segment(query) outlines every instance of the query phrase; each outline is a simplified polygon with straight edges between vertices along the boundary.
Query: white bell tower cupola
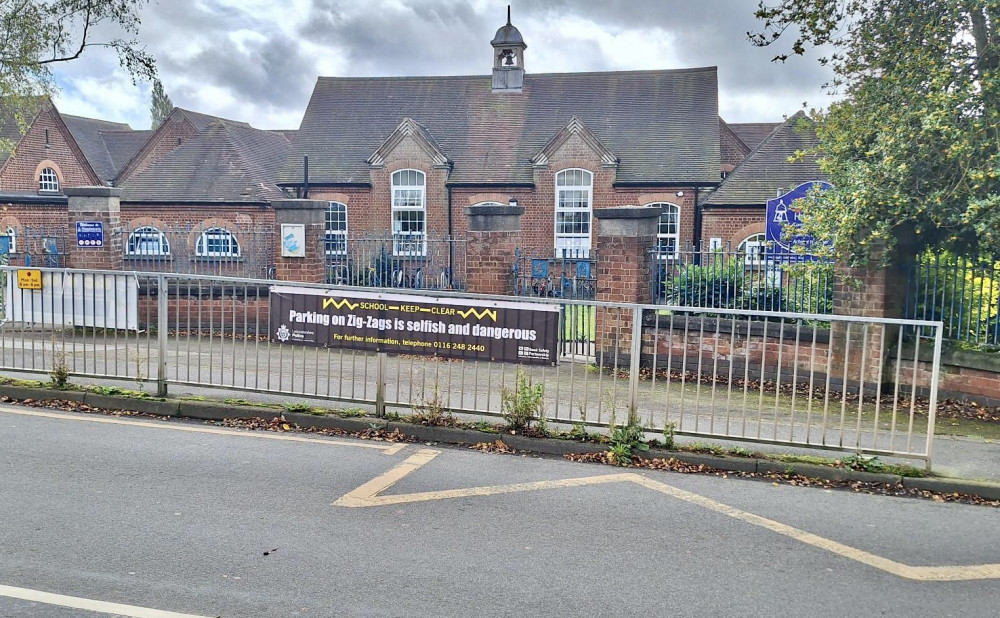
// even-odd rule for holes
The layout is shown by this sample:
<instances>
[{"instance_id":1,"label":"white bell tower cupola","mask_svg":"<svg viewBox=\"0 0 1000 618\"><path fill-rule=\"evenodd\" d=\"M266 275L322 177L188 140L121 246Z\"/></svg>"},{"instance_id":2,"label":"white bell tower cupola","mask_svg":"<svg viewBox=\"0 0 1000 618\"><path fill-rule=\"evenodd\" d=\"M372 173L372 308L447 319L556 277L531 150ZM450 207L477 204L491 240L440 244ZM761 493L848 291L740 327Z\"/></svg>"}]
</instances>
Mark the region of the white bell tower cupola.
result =
<instances>
[{"instance_id":1,"label":"white bell tower cupola","mask_svg":"<svg viewBox=\"0 0 1000 618\"><path fill-rule=\"evenodd\" d=\"M493 50L492 92L509 92L518 93L522 91L524 76L524 51L527 47L518 29L510 23L510 8L508 4L508 19L506 24L499 29L491 42Z\"/></svg>"}]
</instances>

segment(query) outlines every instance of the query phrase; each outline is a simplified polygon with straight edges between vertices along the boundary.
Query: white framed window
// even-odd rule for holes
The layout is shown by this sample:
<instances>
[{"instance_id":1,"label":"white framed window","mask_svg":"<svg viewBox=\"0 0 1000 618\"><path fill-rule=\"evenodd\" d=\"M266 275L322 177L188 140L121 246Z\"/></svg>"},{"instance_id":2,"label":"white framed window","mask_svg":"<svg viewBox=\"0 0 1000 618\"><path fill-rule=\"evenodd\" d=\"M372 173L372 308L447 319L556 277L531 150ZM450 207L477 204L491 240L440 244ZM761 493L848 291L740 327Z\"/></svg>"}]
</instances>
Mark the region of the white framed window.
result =
<instances>
[{"instance_id":1,"label":"white framed window","mask_svg":"<svg viewBox=\"0 0 1000 618\"><path fill-rule=\"evenodd\" d=\"M680 242L680 206L670 203L652 203L647 206L660 206L664 209L658 221L656 254L660 260L677 260Z\"/></svg>"},{"instance_id":2,"label":"white framed window","mask_svg":"<svg viewBox=\"0 0 1000 618\"><path fill-rule=\"evenodd\" d=\"M7 238L9 243L8 248L8 253L11 254L17 253L17 233L15 228L11 226L8 226L5 231L5 235Z\"/></svg>"},{"instance_id":3,"label":"white framed window","mask_svg":"<svg viewBox=\"0 0 1000 618\"><path fill-rule=\"evenodd\" d=\"M757 233L749 236L738 244L737 253L743 256L744 265L748 267L757 267L766 263L767 259L767 251L766 235L763 233Z\"/></svg>"},{"instance_id":4,"label":"white framed window","mask_svg":"<svg viewBox=\"0 0 1000 618\"><path fill-rule=\"evenodd\" d=\"M326 212L324 245L326 255L346 255L347 251L347 232L348 228L347 217L347 208L345 204L338 202L330 201Z\"/></svg>"},{"instance_id":5,"label":"white framed window","mask_svg":"<svg viewBox=\"0 0 1000 618\"><path fill-rule=\"evenodd\" d=\"M169 242L163 232L157 228L152 226L143 226L137 228L130 233L128 237L125 249L126 256L166 256L170 255L170 249Z\"/></svg>"},{"instance_id":6,"label":"white framed window","mask_svg":"<svg viewBox=\"0 0 1000 618\"><path fill-rule=\"evenodd\" d=\"M426 229L425 174L417 170L408 169L396 171L392 175L392 218L393 254L397 256L426 256Z\"/></svg>"},{"instance_id":7,"label":"white framed window","mask_svg":"<svg viewBox=\"0 0 1000 618\"><path fill-rule=\"evenodd\" d=\"M588 257L591 248L592 204L592 173L582 169L568 169L556 173L555 218L554 224L555 230L554 246L556 255L569 255L573 257Z\"/></svg>"},{"instance_id":8,"label":"white framed window","mask_svg":"<svg viewBox=\"0 0 1000 618\"><path fill-rule=\"evenodd\" d=\"M221 227L213 227L202 232L199 236L196 243L196 256L201 257L240 257L240 247L237 239L233 233Z\"/></svg>"},{"instance_id":9,"label":"white framed window","mask_svg":"<svg viewBox=\"0 0 1000 618\"><path fill-rule=\"evenodd\" d=\"M58 192L60 189L58 175L54 169L50 167L46 167L40 172L39 179L39 191Z\"/></svg>"}]
</instances>

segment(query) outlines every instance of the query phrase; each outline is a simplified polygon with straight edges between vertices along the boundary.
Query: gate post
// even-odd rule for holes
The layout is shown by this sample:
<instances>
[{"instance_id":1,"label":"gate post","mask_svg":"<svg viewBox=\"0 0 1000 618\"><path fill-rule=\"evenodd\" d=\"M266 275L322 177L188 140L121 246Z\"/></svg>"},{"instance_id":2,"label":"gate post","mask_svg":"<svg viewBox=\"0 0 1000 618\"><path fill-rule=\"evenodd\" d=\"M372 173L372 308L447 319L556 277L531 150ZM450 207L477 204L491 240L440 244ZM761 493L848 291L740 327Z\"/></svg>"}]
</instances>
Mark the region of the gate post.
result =
<instances>
[{"instance_id":1,"label":"gate post","mask_svg":"<svg viewBox=\"0 0 1000 618\"><path fill-rule=\"evenodd\" d=\"M326 258L324 241L325 237L326 213L329 203L321 200L290 199L286 200L273 200L272 205L275 212L277 241L275 245L275 280L311 283L321 283L325 281ZM302 231L302 237L292 237L286 241L285 237Z\"/></svg>"},{"instance_id":2,"label":"gate post","mask_svg":"<svg viewBox=\"0 0 1000 618\"><path fill-rule=\"evenodd\" d=\"M659 218L664 207L632 206L594 208L594 216L597 220L597 300L601 302L644 304L651 302L652 257L649 250L655 242ZM596 330L596 345L599 362L614 364L616 359L625 360L626 355L636 369L639 359L635 349L642 345L633 345L634 337L641 337L641 333L633 333L633 329L642 329L641 320L635 321L634 316L642 314L630 307L598 307Z\"/></svg>"},{"instance_id":3,"label":"gate post","mask_svg":"<svg viewBox=\"0 0 1000 618\"><path fill-rule=\"evenodd\" d=\"M120 188L100 186L68 187L63 190L68 198L68 217L69 237L66 249L68 255L67 267L77 269L122 270L123 256L123 228L121 220L120 197L122 192Z\"/></svg>"},{"instance_id":4,"label":"gate post","mask_svg":"<svg viewBox=\"0 0 1000 618\"><path fill-rule=\"evenodd\" d=\"M511 271L515 258L515 251L521 229L521 217L525 207L509 205L479 205L466 207L464 211L468 218L467 279L467 292L494 295L505 295L510 293Z\"/></svg>"}]
</instances>

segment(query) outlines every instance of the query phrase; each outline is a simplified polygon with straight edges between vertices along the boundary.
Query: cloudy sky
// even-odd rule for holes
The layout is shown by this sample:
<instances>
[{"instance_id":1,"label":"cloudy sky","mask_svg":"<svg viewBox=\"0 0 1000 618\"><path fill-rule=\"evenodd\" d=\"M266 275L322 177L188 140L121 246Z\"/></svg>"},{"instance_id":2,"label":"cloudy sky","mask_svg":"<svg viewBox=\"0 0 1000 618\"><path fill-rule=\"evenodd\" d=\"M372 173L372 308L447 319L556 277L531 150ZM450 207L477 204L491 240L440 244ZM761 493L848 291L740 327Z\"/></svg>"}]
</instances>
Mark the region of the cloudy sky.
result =
<instances>
[{"instance_id":1,"label":"cloudy sky","mask_svg":"<svg viewBox=\"0 0 1000 618\"><path fill-rule=\"evenodd\" d=\"M506 21L507 2L491 0L152 0L143 9L140 40L157 61L160 80L176 106L248 122L259 128L297 128L317 76L488 75L492 66L491 38ZM820 87L830 78L813 55L772 64L773 50L752 48L745 33L759 26L752 17L757 0L512 0L512 21L526 41L525 68L530 73L661 69L719 66L721 116L732 122L778 121L804 106L822 107L830 103ZM57 107L66 113L126 122L136 129L149 127L149 84L134 85L112 55L95 49L57 69Z\"/></svg>"}]
</instances>

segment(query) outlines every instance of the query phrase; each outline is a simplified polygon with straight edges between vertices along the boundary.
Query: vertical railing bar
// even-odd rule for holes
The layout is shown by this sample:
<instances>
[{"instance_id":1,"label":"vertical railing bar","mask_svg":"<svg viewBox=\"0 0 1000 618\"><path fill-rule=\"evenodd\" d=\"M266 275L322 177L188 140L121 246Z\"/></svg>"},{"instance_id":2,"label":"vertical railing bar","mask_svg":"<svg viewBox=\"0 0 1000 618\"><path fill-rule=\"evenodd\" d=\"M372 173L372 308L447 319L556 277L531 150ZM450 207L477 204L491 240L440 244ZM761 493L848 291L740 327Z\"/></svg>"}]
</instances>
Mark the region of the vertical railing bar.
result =
<instances>
[{"instance_id":1,"label":"vertical railing bar","mask_svg":"<svg viewBox=\"0 0 1000 618\"><path fill-rule=\"evenodd\" d=\"M169 320L167 296L168 292L166 276L161 273L157 275L157 286L158 290L157 301L157 330L158 355L157 376L157 397L167 397L167 334L169 326ZM147 302L147 307L151 304Z\"/></svg>"},{"instance_id":2,"label":"vertical railing bar","mask_svg":"<svg viewBox=\"0 0 1000 618\"><path fill-rule=\"evenodd\" d=\"M926 445L925 444L926 472L932 472L933 445L936 429L936 414L941 357L943 342L943 333L939 324L935 329L935 335L929 397Z\"/></svg>"},{"instance_id":3,"label":"vertical railing bar","mask_svg":"<svg viewBox=\"0 0 1000 618\"><path fill-rule=\"evenodd\" d=\"M845 349L844 355L843 380L841 388L841 413L840 417L838 445L843 447L844 441L844 434L846 418L846 410L849 385L848 375L851 346L851 335L852 323L847 321L846 326Z\"/></svg>"}]
</instances>

